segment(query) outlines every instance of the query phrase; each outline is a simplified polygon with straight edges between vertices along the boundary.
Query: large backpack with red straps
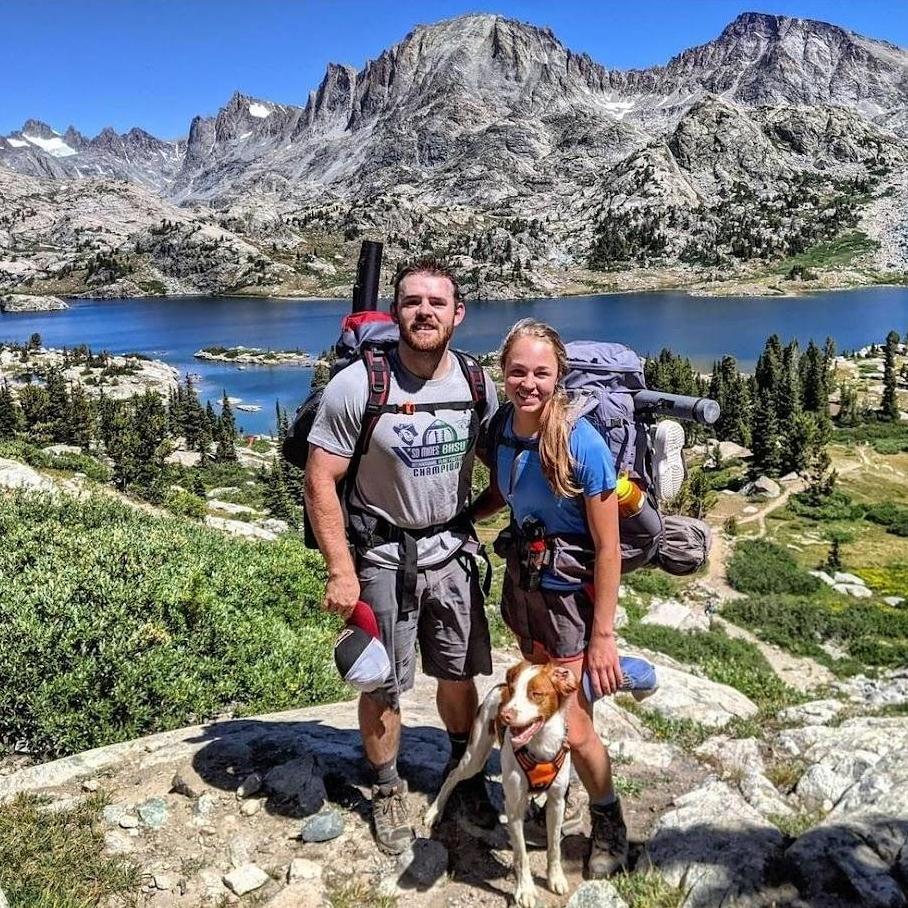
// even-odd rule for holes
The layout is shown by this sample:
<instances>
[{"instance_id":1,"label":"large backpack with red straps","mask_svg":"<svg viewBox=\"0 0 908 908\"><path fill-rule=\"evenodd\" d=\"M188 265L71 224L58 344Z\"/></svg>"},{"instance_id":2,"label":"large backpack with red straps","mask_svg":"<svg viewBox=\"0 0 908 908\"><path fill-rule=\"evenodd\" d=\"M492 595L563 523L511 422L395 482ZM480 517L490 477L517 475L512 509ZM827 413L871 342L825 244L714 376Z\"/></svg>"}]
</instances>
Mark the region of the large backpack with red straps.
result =
<instances>
[{"instance_id":1,"label":"large backpack with red straps","mask_svg":"<svg viewBox=\"0 0 908 908\"><path fill-rule=\"evenodd\" d=\"M399 336L398 327L389 314L375 310L366 310L346 315L342 322L340 336L335 345L336 360L331 369L331 377L361 359L366 367L369 394L359 434L343 484L345 489L352 489L360 461L366 452L378 421L384 414L404 412L414 404L390 404L388 400L391 386L391 366L387 355L397 347ZM305 470L308 454L308 438L324 391L321 387L313 390L299 407L282 446L284 457L293 465ZM469 386L473 406L482 420L487 407L486 384L483 369L473 357L461 351L452 350ZM314 536L304 512L304 537L307 547L317 548ZM417 408L448 409L450 403L417 404Z\"/></svg>"}]
</instances>

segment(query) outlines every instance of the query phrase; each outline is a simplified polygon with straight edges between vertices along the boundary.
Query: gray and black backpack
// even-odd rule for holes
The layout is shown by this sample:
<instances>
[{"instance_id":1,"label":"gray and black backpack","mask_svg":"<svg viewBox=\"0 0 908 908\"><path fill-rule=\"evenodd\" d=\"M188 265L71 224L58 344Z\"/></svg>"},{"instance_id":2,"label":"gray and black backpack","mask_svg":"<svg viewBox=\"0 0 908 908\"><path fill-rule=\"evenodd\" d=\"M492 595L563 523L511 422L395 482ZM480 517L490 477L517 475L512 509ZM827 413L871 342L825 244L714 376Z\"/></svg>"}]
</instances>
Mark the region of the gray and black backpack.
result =
<instances>
[{"instance_id":1,"label":"gray and black backpack","mask_svg":"<svg viewBox=\"0 0 908 908\"><path fill-rule=\"evenodd\" d=\"M652 484L652 460L649 430L652 423L635 409L635 394L646 389L643 361L635 351L619 342L576 341L567 344L568 368L564 383L573 404L573 418L586 418L605 440L614 459L616 473L625 472L647 491L647 504L640 514L619 521L623 574L652 562L673 574L691 574L705 563L711 544L710 529L704 522L682 517L660 515ZM522 447L526 444L505 435L504 430L513 407L506 402L498 410L490 423L484 447L484 460L489 464L494 484L497 446L501 444Z\"/></svg>"}]
</instances>

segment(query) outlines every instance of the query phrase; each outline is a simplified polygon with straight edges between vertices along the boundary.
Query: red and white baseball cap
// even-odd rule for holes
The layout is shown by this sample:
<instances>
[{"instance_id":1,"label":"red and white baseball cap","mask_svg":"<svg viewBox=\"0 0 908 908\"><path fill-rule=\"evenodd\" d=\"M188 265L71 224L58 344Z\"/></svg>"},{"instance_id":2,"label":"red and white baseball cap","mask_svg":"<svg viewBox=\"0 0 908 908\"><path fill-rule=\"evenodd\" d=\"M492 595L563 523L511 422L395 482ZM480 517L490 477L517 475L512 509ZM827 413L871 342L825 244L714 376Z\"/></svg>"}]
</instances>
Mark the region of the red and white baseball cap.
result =
<instances>
[{"instance_id":1,"label":"red and white baseball cap","mask_svg":"<svg viewBox=\"0 0 908 908\"><path fill-rule=\"evenodd\" d=\"M357 690L368 693L373 692L382 685L391 673L391 665L386 651L379 637L379 630L374 613L367 603L359 600L334 644L334 656L336 665L343 680Z\"/></svg>"}]
</instances>

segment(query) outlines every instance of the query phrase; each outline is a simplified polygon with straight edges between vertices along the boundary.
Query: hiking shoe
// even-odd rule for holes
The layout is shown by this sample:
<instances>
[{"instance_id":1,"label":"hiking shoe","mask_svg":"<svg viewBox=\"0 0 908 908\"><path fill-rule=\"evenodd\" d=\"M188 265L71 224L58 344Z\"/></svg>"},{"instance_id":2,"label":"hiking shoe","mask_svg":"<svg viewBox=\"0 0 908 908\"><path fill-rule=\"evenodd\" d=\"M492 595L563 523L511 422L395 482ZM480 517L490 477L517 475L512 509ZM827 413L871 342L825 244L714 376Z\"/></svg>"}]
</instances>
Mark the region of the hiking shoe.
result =
<instances>
[{"instance_id":1,"label":"hiking shoe","mask_svg":"<svg viewBox=\"0 0 908 908\"><path fill-rule=\"evenodd\" d=\"M623 819L620 799L607 806L591 805L590 811L591 821L591 849L588 864L588 874L591 879L599 879L607 877L622 869L626 866L628 855L628 847L627 830Z\"/></svg>"},{"instance_id":2,"label":"hiking shoe","mask_svg":"<svg viewBox=\"0 0 908 908\"><path fill-rule=\"evenodd\" d=\"M406 781L400 781L397 785L389 789L384 789L379 786L374 786L372 792L372 816L375 835L379 849L388 854L395 855L403 853L415 838L415 833L410 821L407 796L408 788Z\"/></svg>"},{"instance_id":3,"label":"hiking shoe","mask_svg":"<svg viewBox=\"0 0 908 908\"><path fill-rule=\"evenodd\" d=\"M682 453L685 438L683 428L678 422L666 419L661 421L651 430L652 446L652 465L653 483L656 496L659 501L668 501L674 498L679 492L685 477L685 469Z\"/></svg>"},{"instance_id":4,"label":"hiking shoe","mask_svg":"<svg viewBox=\"0 0 908 908\"><path fill-rule=\"evenodd\" d=\"M562 837L570 835L582 834L585 814L588 803L585 790L579 778L572 776L565 798L565 808L562 829ZM530 847L547 848L547 828L545 804L541 804L534 798L530 798L524 825L525 841Z\"/></svg>"},{"instance_id":5,"label":"hiking shoe","mask_svg":"<svg viewBox=\"0 0 908 908\"><path fill-rule=\"evenodd\" d=\"M482 830L491 831L500 825L499 813L490 800L485 782L484 772L480 772L472 777L461 781L452 791L445 812L449 817L457 814L458 818ZM443 777L444 780L458 764L452 759L446 766Z\"/></svg>"}]
</instances>

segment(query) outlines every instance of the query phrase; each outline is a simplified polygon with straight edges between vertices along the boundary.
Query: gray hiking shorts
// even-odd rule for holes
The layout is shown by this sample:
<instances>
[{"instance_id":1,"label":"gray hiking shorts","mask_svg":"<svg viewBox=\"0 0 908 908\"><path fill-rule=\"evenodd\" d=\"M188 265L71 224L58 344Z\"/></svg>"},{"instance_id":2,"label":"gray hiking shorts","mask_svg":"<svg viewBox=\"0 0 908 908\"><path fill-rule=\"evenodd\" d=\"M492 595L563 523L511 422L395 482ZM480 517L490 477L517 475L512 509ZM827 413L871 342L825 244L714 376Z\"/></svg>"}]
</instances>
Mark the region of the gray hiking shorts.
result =
<instances>
[{"instance_id":1,"label":"gray hiking shorts","mask_svg":"<svg viewBox=\"0 0 908 908\"><path fill-rule=\"evenodd\" d=\"M519 563L514 548L507 553L501 605L502 618L517 638L523 655L530 659L540 647L554 660L568 660L583 654L588 644L593 616L593 603L584 588L573 590L554 590L542 588L532 591L523 590L519 584Z\"/></svg>"},{"instance_id":2,"label":"gray hiking shorts","mask_svg":"<svg viewBox=\"0 0 908 908\"><path fill-rule=\"evenodd\" d=\"M412 688L414 683L417 645L421 654L423 672L439 680L464 681L480 674L489 675L492 671L490 638L477 562L471 554L462 551L442 565L418 571L415 599L416 607L408 612L402 612L398 570L361 561L358 569L362 600L370 604L376 616L381 636L392 666L392 673L387 681L373 696L383 696L389 705L398 709L400 694Z\"/></svg>"}]
</instances>

